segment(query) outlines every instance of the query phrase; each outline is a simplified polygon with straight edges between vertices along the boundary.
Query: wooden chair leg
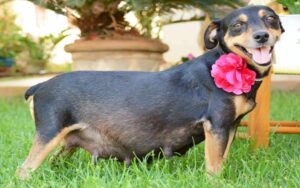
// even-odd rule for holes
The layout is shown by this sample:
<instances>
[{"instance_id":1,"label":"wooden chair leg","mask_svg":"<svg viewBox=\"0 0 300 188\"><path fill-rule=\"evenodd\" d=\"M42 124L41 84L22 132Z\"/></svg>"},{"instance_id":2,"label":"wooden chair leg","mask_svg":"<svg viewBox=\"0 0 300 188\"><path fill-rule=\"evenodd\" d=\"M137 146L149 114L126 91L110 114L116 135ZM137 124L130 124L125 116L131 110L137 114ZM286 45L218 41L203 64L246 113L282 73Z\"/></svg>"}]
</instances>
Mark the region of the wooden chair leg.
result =
<instances>
[{"instance_id":1,"label":"wooden chair leg","mask_svg":"<svg viewBox=\"0 0 300 188\"><path fill-rule=\"evenodd\" d=\"M271 84L271 74L268 75L263 81L259 89L257 94L256 99L257 104L254 110L250 113L249 117L248 136L253 139L254 143L254 149L256 149L260 147L267 148L269 145L270 122L270 106Z\"/></svg>"}]
</instances>

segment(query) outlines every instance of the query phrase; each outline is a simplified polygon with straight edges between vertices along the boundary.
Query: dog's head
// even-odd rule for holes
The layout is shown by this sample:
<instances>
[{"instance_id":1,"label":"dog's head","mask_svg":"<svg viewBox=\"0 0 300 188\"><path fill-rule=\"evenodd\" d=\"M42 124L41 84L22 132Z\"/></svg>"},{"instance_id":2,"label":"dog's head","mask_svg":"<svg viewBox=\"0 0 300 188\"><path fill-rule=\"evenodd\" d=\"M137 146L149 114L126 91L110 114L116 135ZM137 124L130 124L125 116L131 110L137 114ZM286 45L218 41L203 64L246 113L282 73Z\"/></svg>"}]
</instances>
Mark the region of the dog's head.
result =
<instances>
[{"instance_id":1,"label":"dog's head","mask_svg":"<svg viewBox=\"0 0 300 188\"><path fill-rule=\"evenodd\" d=\"M209 25L205 33L205 37L204 39L206 48L211 49L219 45L226 52L232 52L246 59L249 65L258 72L262 74L270 69L271 63L272 51L275 44L280 37L280 36L284 31L278 16L273 10L265 6L249 6L234 11L222 19L214 21Z\"/></svg>"}]
</instances>

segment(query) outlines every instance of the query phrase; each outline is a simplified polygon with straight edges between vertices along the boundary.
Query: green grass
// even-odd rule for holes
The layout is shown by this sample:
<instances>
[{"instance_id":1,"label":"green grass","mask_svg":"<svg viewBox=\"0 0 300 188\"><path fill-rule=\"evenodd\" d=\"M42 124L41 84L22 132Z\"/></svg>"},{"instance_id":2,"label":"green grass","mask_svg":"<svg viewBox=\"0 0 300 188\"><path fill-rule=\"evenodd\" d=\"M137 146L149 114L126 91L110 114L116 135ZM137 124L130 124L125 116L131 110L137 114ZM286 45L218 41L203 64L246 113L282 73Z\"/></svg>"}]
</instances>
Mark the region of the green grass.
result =
<instances>
[{"instance_id":1,"label":"green grass","mask_svg":"<svg viewBox=\"0 0 300 188\"><path fill-rule=\"evenodd\" d=\"M254 187L258 188L263 187L300 187L300 135L278 135L272 134L270 138L270 148L267 150L260 150L254 153L251 149L251 142L246 140L236 139L231 149L229 158L224 165L223 173L218 177L212 178L206 175L204 161L204 147L203 143L198 145L189 151L188 154L182 157L174 157L169 160L164 159L156 160L151 164L137 161L130 167L127 170L123 164L113 160L102 160L94 167L89 155L83 150L77 152L69 159L60 159L56 165L52 166L46 160L40 168L33 174L31 178L25 181L21 181L16 178L14 174L17 167L22 164L30 148L34 133L34 125L27 106L21 97L18 98L0 99L0 187L173 187ZM272 92L272 112L271 116L273 120L289 120L300 121L300 93L294 93Z\"/></svg>"}]
</instances>

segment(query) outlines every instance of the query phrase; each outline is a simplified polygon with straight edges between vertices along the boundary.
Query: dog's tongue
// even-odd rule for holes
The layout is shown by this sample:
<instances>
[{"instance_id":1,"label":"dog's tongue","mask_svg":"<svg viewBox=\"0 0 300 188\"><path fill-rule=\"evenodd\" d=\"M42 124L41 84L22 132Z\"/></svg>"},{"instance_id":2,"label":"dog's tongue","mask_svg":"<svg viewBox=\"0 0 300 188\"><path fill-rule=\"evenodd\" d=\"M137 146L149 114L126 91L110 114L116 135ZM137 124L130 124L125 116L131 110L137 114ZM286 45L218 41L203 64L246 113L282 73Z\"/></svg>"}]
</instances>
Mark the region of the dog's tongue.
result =
<instances>
[{"instance_id":1,"label":"dog's tongue","mask_svg":"<svg viewBox=\"0 0 300 188\"><path fill-rule=\"evenodd\" d=\"M255 62L259 64L264 64L270 62L271 58L270 47L264 47L260 48L252 48L251 51L252 57Z\"/></svg>"}]
</instances>

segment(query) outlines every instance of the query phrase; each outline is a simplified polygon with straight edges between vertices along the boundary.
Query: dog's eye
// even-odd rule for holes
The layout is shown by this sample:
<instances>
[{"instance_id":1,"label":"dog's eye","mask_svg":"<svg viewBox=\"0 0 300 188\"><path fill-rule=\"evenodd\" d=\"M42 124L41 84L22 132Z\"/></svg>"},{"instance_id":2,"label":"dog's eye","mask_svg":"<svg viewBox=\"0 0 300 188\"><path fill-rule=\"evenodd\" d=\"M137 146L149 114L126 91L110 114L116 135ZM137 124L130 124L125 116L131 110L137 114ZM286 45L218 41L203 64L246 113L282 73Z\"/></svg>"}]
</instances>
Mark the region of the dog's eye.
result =
<instances>
[{"instance_id":1,"label":"dog's eye","mask_svg":"<svg viewBox=\"0 0 300 188\"><path fill-rule=\"evenodd\" d=\"M237 23L233 25L234 30L235 29L237 29L241 28L242 24L241 23Z\"/></svg>"},{"instance_id":2,"label":"dog's eye","mask_svg":"<svg viewBox=\"0 0 300 188\"><path fill-rule=\"evenodd\" d=\"M267 16L266 19L268 22L272 22L276 19L272 16Z\"/></svg>"}]
</instances>

